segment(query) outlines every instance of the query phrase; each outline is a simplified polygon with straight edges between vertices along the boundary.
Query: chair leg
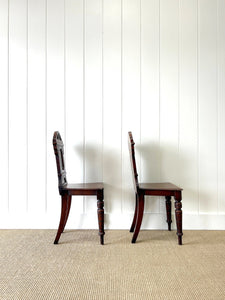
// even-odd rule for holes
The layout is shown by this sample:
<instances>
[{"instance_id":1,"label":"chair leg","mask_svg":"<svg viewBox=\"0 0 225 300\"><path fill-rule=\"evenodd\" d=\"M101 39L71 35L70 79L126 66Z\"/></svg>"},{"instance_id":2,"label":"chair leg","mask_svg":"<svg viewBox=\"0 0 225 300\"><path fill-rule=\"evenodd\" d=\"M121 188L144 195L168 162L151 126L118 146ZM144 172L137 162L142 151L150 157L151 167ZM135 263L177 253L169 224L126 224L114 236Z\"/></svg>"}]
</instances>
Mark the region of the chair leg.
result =
<instances>
[{"instance_id":1,"label":"chair leg","mask_svg":"<svg viewBox=\"0 0 225 300\"><path fill-rule=\"evenodd\" d=\"M134 232L135 224L136 226L137 216L137 209L138 205L137 198L137 193L136 195L135 210L133 219L132 224L130 228L130 232Z\"/></svg>"},{"instance_id":2,"label":"chair leg","mask_svg":"<svg viewBox=\"0 0 225 300\"><path fill-rule=\"evenodd\" d=\"M61 216L59 225L56 237L54 243L54 244L58 244L59 239L61 235L61 233L62 233L65 226L66 221L67 209L67 203L68 197L67 195L63 195L62 197L61 195Z\"/></svg>"},{"instance_id":3,"label":"chair leg","mask_svg":"<svg viewBox=\"0 0 225 300\"><path fill-rule=\"evenodd\" d=\"M68 218L70 212L71 204L71 200L72 196L70 194L67 199L67 206L65 220L62 232L64 231Z\"/></svg>"},{"instance_id":4,"label":"chair leg","mask_svg":"<svg viewBox=\"0 0 225 300\"><path fill-rule=\"evenodd\" d=\"M135 243L140 230L141 225L143 216L144 206L144 194L139 194L137 197L138 206L137 213L137 217L134 233L132 239L132 243Z\"/></svg>"},{"instance_id":5,"label":"chair leg","mask_svg":"<svg viewBox=\"0 0 225 300\"><path fill-rule=\"evenodd\" d=\"M174 197L175 199L175 211L177 227L178 244L181 245L182 245L182 234L183 236L182 229L182 205L181 201L182 197L181 196L181 192L176 192Z\"/></svg>"},{"instance_id":6,"label":"chair leg","mask_svg":"<svg viewBox=\"0 0 225 300\"><path fill-rule=\"evenodd\" d=\"M171 196L167 196L165 197L166 199L166 208L167 216L168 230L171 231L171 222L172 224L171 216Z\"/></svg>"},{"instance_id":7,"label":"chair leg","mask_svg":"<svg viewBox=\"0 0 225 300\"><path fill-rule=\"evenodd\" d=\"M97 192L97 208L98 220L99 228L100 244L103 245L104 245L104 233L105 235L104 228L104 194L103 190L101 190Z\"/></svg>"}]
</instances>

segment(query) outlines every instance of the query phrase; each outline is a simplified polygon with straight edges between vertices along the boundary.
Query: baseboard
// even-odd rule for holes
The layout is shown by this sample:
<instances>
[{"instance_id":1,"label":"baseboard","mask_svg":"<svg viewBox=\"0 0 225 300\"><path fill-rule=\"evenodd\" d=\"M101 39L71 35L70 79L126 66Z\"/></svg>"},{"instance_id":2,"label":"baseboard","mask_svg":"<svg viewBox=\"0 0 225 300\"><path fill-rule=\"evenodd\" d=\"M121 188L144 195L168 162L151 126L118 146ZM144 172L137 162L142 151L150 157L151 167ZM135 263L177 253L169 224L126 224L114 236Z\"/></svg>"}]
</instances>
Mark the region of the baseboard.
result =
<instances>
[{"instance_id":1,"label":"baseboard","mask_svg":"<svg viewBox=\"0 0 225 300\"><path fill-rule=\"evenodd\" d=\"M0 215L0 229L57 229L59 222L59 214L33 214L29 213L25 214L9 214L5 213ZM183 214L183 230L225 230L225 215L202 214L198 215L194 214ZM97 217L96 213L90 214L74 214L70 216L66 227L72 229L97 229L98 227ZM131 213L121 214L109 214L105 213L105 229L129 229L133 216ZM142 229L151 229L160 230L167 229L166 217L165 214L151 213L145 213L143 218ZM176 222L173 214L172 219L172 229L176 229Z\"/></svg>"}]
</instances>

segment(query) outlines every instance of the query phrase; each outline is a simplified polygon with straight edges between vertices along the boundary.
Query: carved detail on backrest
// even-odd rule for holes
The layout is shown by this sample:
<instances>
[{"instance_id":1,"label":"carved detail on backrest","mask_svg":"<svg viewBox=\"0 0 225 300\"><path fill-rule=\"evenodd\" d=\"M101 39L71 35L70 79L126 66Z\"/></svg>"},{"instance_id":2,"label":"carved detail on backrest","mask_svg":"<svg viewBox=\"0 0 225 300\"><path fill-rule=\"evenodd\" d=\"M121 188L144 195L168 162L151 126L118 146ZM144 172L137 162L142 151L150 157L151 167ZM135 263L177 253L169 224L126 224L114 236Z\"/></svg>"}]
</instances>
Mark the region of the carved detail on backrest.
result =
<instances>
[{"instance_id":1,"label":"carved detail on backrest","mask_svg":"<svg viewBox=\"0 0 225 300\"><path fill-rule=\"evenodd\" d=\"M57 131L55 131L53 137L53 146L56 159L57 170L58 174L58 182L59 188L67 184L66 173L64 157L64 145L61 137L59 132Z\"/></svg>"},{"instance_id":2,"label":"carved detail on backrest","mask_svg":"<svg viewBox=\"0 0 225 300\"><path fill-rule=\"evenodd\" d=\"M135 191L137 194L137 190L139 186L138 181L138 175L136 166L135 153L134 145L135 145L132 134L132 132L128 132L128 144L130 156L131 165L132 173L133 182Z\"/></svg>"}]
</instances>

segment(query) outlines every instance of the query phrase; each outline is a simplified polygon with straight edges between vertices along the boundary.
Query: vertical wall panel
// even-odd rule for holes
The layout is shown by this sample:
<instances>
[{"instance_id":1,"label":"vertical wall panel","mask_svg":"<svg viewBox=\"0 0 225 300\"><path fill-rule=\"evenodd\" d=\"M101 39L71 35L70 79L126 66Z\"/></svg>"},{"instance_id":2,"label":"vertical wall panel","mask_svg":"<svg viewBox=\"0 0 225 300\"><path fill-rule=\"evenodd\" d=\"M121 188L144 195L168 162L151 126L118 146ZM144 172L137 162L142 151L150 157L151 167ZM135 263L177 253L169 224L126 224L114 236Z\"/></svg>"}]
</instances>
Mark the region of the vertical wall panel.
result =
<instances>
[{"instance_id":1,"label":"vertical wall panel","mask_svg":"<svg viewBox=\"0 0 225 300\"><path fill-rule=\"evenodd\" d=\"M141 144L140 148L141 158L141 175L139 180L143 182L160 182L160 166L159 143L159 19L159 2L156 0L145 0L141 2ZM159 201L158 197L150 197L146 202L145 211L152 212L159 212Z\"/></svg>"},{"instance_id":2,"label":"vertical wall panel","mask_svg":"<svg viewBox=\"0 0 225 300\"><path fill-rule=\"evenodd\" d=\"M185 212L192 213L198 213L198 114L197 69L197 22L198 18L197 13L197 1L193 0L180 1L180 16L179 45L180 43L179 52L179 99L180 103L179 108L179 118L180 122L179 126L179 153L180 157L179 172L179 184L183 189L183 199L184 197L183 208Z\"/></svg>"},{"instance_id":3,"label":"vertical wall panel","mask_svg":"<svg viewBox=\"0 0 225 300\"><path fill-rule=\"evenodd\" d=\"M122 111L122 155L123 159L122 172L122 186L123 192L122 205L123 212L128 211L132 212L133 210L135 198L134 193L128 149L128 131L132 131L135 142L140 145L140 1L135 0L127 1L129 0L124 0L122 10L123 10L122 37ZM140 166L140 156L137 148L136 156L138 167Z\"/></svg>"},{"instance_id":4,"label":"vertical wall panel","mask_svg":"<svg viewBox=\"0 0 225 300\"><path fill-rule=\"evenodd\" d=\"M0 120L1 136L0 159L1 172L0 179L2 187L0 202L0 209L2 213L6 213L8 209L8 0L1 0L0 3L0 80L1 84L0 93Z\"/></svg>"},{"instance_id":5,"label":"vertical wall panel","mask_svg":"<svg viewBox=\"0 0 225 300\"><path fill-rule=\"evenodd\" d=\"M55 158L53 152L52 139L54 131L59 130L65 143L64 118L64 109L65 105L64 100L64 2L60 0L55 1L49 0L47 2L47 46L46 50L47 52L47 116L47 169L47 212L55 215L56 219L58 219L61 205L60 204L60 200L57 188L58 187Z\"/></svg>"},{"instance_id":6,"label":"vertical wall panel","mask_svg":"<svg viewBox=\"0 0 225 300\"><path fill-rule=\"evenodd\" d=\"M175 184L179 184L179 151L178 147L179 141L178 142L179 135L178 131L179 121L178 110L179 112L178 83L178 32L179 8L178 1L174 0L171 1L163 0L160 3L160 144L161 176L161 180L165 182L172 182ZM164 198L162 204L162 211L165 212Z\"/></svg>"},{"instance_id":7,"label":"vertical wall panel","mask_svg":"<svg viewBox=\"0 0 225 300\"><path fill-rule=\"evenodd\" d=\"M105 181L105 208L107 228L129 228L135 201L127 141L127 132L132 130L136 144L136 157L140 182L170 181L183 187L183 198L184 228L203 229L225 229L225 223L225 187L225 106L224 102L225 90L225 0L117 0L113 1L107 0L0 0L0 111L1 139L3 146L0 150L1 182L4 188L0 198L0 226L4 228L57 228L61 206L57 186L57 175L52 143L53 132L57 129L61 133L65 146L67 174L69 182ZM77 197L73 202L68 228L97 228L96 197ZM154 196L146 201L143 228L166 228L164 198Z\"/></svg>"},{"instance_id":8,"label":"vertical wall panel","mask_svg":"<svg viewBox=\"0 0 225 300\"><path fill-rule=\"evenodd\" d=\"M26 212L27 206L27 0L12 0L9 4L9 191L9 207L10 213L17 213Z\"/></svg>"},{"instance_id":9,"label":"vertical wall panel","mask_svg":"<svg viewBox=\"0 0 225 300\"><path fill-rule=\"evenodd\" d=\"M45 82L46 84L45 69L45 18L45 0L38 1L30 0L28 2L28 128L27 126L28 132L28 210L37 214L45 211L46 191L45 187L46 179L45 165L46 145L46 128L45 124L46 114Z\"/></svg>"},{"instance_id":10,"label":"vertical wall panel","mask_svg":"<svg viewBox=\"0 0 225 300\"><path fill-rule=\"evenodd\" d=\"M199 83L199 198L200 204L199 208L202 213L217 213L218 190L217 181L218 177L217 168L218 141L217 126L218 109L217 105L218 101L217 96L217 6L212 0L200 0L199 3L199 70L198 74L199 76Z\"/></svg>"},{"instance_id":11,"label":"vertical wall panel","mask_svg":"<svg viewBox=\"0 0 225 300\"><path fill-rule=\"evenodd\" d=\"M106 212L110 213L121 213L121 132L121 0L112 1L106 0L103 3L103 30L104 34L103 39L103 73L104 77L103 82L103 93L104 109L103 114L104 118L103 131L104 132L103 139L104 150L103 157L103 178L105 185L105 194L106 198L105 205Z\"/></svg>"},{"instance_id":12,"label":"vertical wall panel","mask_svg":"<svg viewBox=\"0 0 225 300\"><path fill-rule=\"evenodd\" d=\"M83 165L84 167L83 146L84 139L83 116L83 29L83 0L67 0L65 9L65 63L66 61L65 70L66 117L66 164L68 180L70 182L83 182L84 178ZM83 197L76 197L76 200L71 209L71 213L68 223L77 220L77 217L73 217L73 213L83 213Z\"/></svg>"},{"instance_id":13,"label":"vertical wall panel","mask_svg":"<svg viewBox=\"0 0 225 300\"><path fill-rule=\"evenodd\" d=\"M225 191L225 120L225 61L225 1L219 0L218 3L218 34L217 38L218 42L218 53L217 51L218 59L217 63L218 69L218 212L224 214L225 212L225 203L224 199Z\"/></svg>"},{"instance_id":14,"label":"vertical wall panel","mask_svg":"<svg viewBox=\"0 0 225 300\"><path fill-rule=\"evenodd\" d=\"M85 99L84 97L85 117L85 182L95 182L102 181L102 167L103 169L102 160L102 1L98 0L87 0L85 6ZM96 197L93 197L93 201L90 196L86 200L85 210L91 212L96 213Z\"/></svg>"}]
</instances>

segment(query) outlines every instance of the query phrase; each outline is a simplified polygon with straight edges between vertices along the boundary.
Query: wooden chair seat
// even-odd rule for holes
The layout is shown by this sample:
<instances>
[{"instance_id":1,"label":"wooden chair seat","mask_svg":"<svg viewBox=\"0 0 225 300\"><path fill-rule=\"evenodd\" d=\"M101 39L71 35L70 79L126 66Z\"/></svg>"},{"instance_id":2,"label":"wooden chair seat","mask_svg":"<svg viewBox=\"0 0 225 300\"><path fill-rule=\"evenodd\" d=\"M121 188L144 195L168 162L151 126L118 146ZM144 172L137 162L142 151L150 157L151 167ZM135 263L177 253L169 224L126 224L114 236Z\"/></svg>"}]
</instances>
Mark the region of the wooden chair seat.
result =
<instances>
[{"instance_id":1,"label":"wooden chair seat","mask_svg":"<svg viewBox=\"0 0 225 300\"><path fill-rule=\"evenodd\" d=\"M129 232L134 232L132 239L132 243L135 243L139 233L142 221L144 210L144 206L145 196L164 196L166 200L167 221L168 225L168 230L171 231L171 225L172 221L171 216L171 197L173 196L175 199L175 211L177 227L178 244L182 246L182 209L181 211L182 206L181 202L182 196L182 188L179 187L171 183L138 183L138 176L136 164L135 153L134 145L135 145L132 134L131 132L128 132L128 144L130 156L134 187L136 199L135 211L131 227Z\"/></svg>"},{"instance_id":2,"label":"wooden chair seat","mask_svg":"<svg viewBox=\"0 0 225 300\"><path fill-rule=\"evenodd\" d=\"M57 170L58 174L58 183L59 193L61 196L62 205L61 210L61 215L59 225L54 244L57 244L62 232L63 232L67 222L70 210L71 204L71 200L72 196L91 196L95 195L97 198L97 209L99 230L100 242L103 246L104 242L104 233L105 235L104 228L104 183L76 183L68 184L66 176L65 162L64 157L64 147L62 139L59 132L56 131L53 136L53 146L56 159Z\"/></svg>"},{"instance_id":3,"label":"wooden chair seat","mask_svg":"<svg viewBox=\"0 0 225 300\"><path fill-rule=\"evenodd\" d=\"M86 196L91 195L96 195L96 192L99 190L103 190L104 188L104 184L102 183L73 183L71 184L67 184L61 188L61 191L64 192L68 193L70 195L82 195Z\"/></svg>"},{"instance_id":4,"label":"wooden chair seat","mask_svg":"<svg viewBox=\"0 0 225 300\"><path fill-rule=\"evenodd\" d=\"M167 183L139 183L139 189L142 190L140 189L147 190L144 192L148 192L148 189L150 193L154 192L158 193L155 195L159 195L160 197L161 191L169 191L167 192L171 194L171 192L176 191L181 191L183 190L179 187L171 183L165 182Z\"/></svg>"}]
</instances>

